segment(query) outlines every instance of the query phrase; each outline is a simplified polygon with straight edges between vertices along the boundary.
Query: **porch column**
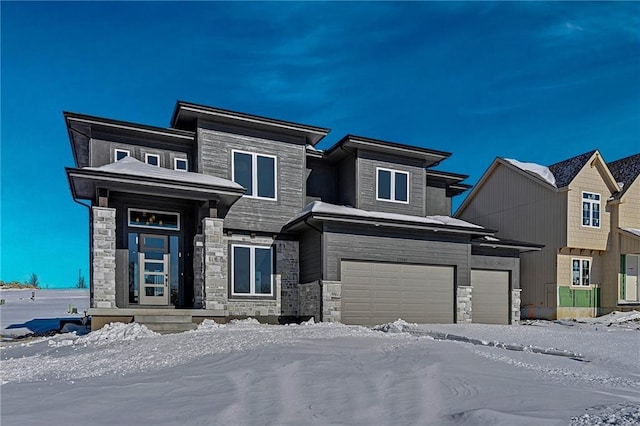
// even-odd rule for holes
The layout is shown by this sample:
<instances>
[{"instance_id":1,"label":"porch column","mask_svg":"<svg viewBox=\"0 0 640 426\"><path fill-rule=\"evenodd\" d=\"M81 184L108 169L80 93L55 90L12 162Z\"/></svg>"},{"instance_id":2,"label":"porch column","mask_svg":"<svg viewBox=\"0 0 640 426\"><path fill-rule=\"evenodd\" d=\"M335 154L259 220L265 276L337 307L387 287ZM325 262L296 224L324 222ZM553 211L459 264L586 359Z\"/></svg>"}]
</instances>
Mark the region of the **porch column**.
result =
<instances>
[{"instance_id":1,"label":"porch column","mask_svg":"<svg viewBox=\"0 0 640 426\"><path fill-rule=\"evenodd\" d=\"M202 222L203 241L204 247L202 271L204 280L204 308L208 310L228 310L228 302L227 265L228 261L227 248L224 241L223 234L223 226L224 220L219 218L205 217Z\"/></svg>"},{"instance_id":2,"label":"porch column","mask_svg":"<svg viewBox=\"0 0 640 426\"><path fill-rule=\"evenodd\" d=\"M116 308L116 264L115 260L116 252L116 237L115 233L116 225L116 210L112 208L102 207L92 207L92 235L91 248L92 252L91 277L91 294L92 292L91 305L92 308Z\"/></svg>"}]
</instances>

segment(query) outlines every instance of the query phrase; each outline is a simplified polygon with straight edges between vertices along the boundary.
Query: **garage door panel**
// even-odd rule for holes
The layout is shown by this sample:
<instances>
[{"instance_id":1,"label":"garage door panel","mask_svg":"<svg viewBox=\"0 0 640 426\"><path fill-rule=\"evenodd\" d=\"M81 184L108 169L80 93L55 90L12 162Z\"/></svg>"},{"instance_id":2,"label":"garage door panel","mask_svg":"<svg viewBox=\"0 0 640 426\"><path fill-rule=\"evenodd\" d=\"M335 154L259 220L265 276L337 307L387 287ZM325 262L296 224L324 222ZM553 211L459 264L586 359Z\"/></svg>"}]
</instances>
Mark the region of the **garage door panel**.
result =
<instances>
[{"instance_id":1,"label":"garage door panel","mask_svg":"<svg viewBox=\"0 0 640 426\"><path fill-rule=\"evenodd\" d=\"M371 325L394 321L399 318L418 323L452 323L454 319L454 274L453 267L346 261L342 261L341 266L342 294L342 322L349 324Z\"/></svg>"},{"instance_id":2,"label":"garage door panel","mask_svg":"<svg viewBox=\"0 0 640 426\"><path fill-rule=\"evenodd\" d=\"M509 304L509 271L497 271L471 270L471 283L473 288L472 295L473 323L499 324L509 324L510 305Z\"/></svg>"}]
</instances>

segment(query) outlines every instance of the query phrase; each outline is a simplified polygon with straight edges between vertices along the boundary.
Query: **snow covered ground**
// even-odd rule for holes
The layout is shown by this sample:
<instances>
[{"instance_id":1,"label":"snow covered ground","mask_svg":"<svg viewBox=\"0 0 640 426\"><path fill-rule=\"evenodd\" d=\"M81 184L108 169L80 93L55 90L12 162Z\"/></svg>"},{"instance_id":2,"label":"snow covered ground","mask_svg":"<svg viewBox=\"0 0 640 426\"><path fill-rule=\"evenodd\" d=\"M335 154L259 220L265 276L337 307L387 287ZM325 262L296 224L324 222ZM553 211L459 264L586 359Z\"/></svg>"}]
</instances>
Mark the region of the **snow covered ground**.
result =
<instances>
[{"instance_id":1,"label":"snow covered ground","mask_svg":"<svg viewBox=\"0 0 640 426\"><path fill-rule=\"evenodd\" d=\"M281 326L261 325L249 319L222 326L207 320L196 331L160 336L136 324L114 324L82 337L72 333L24 341L4 342L1 351L1 425L37 424L148 425L171 424L196 425L407 425L640 425L640 313L612 314L597 320L548 322L538 320L515 326L470 325L415 325L397 322L377 331L361 327L330 324L312 324Z\"/></svg>"}]
</instances>

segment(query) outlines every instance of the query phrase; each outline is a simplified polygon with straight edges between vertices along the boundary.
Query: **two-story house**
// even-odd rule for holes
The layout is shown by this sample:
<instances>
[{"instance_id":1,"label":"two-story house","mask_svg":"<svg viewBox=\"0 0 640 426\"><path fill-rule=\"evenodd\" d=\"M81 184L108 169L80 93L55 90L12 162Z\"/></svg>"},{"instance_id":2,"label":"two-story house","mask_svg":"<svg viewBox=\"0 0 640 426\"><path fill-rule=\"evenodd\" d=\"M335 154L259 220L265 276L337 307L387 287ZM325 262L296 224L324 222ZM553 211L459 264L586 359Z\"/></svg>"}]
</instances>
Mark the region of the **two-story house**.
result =
<instances>
[{"instance_id":1,"label":"two-story house","mask_svg":"<svg viewBox=\"0 0 640 426\"><path fill-rule=\"evenodd\" d=\"M640 200L640 187L634 183L638 174L638 155L607 165L598 151L594 150L546 167L536 164L501 158L496 158L454 215L459 218L499 229L498 236L538 242L545 246L541 251L524 254L521 260L521 284L522 290L521 313L524 318L570 318L594 316L627 307L630 302L636 301L637 263L640 236L635 232L640 226L639 206ZM634 163L635 171L630 171L630 163Z\"/></svg>"},{"instance_id":2,"label":"two-story house","mask_svg":"<svg viewBox=\"0 0 640 426\"><path fill-rule=\"evenodd\" d=\"M91 268L91 313L95 329L110 321L137 321L164 331L189 328L206 317L220 321L249 316L270 322L296 320L313 316L317 320L371 325L401 318L416 322L513 322L519 317L519 253L528 250L539 250L539 246L496 238L493 230L451 217L451 198L468 189L464 175L432 170L451 153L349 135L324 152L314 147L328 133L326 129L178 101L168 129L65 112L65 116L76 167L66 169L74 200L89 200Z\"/></svg>"}]
</instances>

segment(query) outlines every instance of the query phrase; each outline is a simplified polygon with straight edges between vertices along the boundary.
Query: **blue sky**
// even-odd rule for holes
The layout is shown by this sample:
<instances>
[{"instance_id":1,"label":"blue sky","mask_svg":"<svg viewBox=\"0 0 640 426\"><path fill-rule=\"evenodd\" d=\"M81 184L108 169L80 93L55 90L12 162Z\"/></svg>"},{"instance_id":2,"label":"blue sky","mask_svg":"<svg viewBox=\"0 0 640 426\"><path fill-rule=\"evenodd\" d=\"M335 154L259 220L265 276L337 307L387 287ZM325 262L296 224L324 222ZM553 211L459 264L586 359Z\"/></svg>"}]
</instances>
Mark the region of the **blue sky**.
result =
<instances>
[{"instance_id":1,"label":"blue sky","mask_svg":"<svg viewBox=\"0 0 640 426\"><path fill-rule=\"evenodd\" d=\"M640 151L640 3L543 3L539 2L457 3L234 3L220 2L174 3L19 3L1 2L1 280L25 280L34 271L48 287L74 286L80 268L88 278L88 210L73 202L63 168L74 164L61 111L65 110L166 127L177 99L333 129L319 147L324 149L348 133L449 151L454 154L439 169L471 175L467 182L474 184L496 156L548 164L597 148L608 162Z\"/></svg>"}]
</instances>

